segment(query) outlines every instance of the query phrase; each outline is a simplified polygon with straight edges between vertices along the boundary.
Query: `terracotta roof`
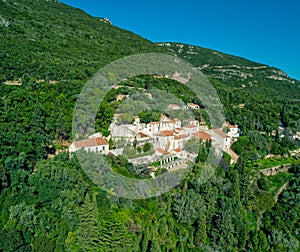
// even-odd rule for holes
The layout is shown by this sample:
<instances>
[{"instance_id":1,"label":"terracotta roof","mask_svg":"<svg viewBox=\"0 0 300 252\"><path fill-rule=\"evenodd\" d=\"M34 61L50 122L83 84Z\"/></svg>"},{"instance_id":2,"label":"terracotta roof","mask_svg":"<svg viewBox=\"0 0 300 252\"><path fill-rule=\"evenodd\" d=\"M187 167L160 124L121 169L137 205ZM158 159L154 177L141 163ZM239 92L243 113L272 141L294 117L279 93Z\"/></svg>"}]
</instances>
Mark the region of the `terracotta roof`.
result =
<instances>
[{"instance_id":1,"label":"terracotta roof","mask_svg":"<svg viewBox=\"0 0 300 252\"><path fill-rule=\"evenodd\" d=\"M76 148L92 147L99 146L108 145L107 141L104 138L100 137L96 137L98 138L88 139L82 140L77 142L73 142L73 144L74 144Z\"/></svg>"},{"instance_id":2,"label":"terracotta roof","mask_svg":"<svg viewBox=\"0 0 300 252\"><path fill-rule=\"evenodd\" d=\"M187 105L191 107L198 106L199 106L199 105L192 103L187 103Z\"/></svg>"},{"instance_id":3,"label":"terracotta roof","mask_svg":"<svg viewBox=\"0 0 300 252\"><path fill-rule=\"evenodd\" d=\"M169 123L174 124L174 121L170 120L166 121L164 121L161 123L166 124L171 124Z\"/></svg>"},{"instance_id":4,"label":"terracotta roof","mask_svg":"<svg viewBox=\"0 0 300 252\"><path fill-rule=\"evenodd\" d=\"M200 138L201 139L205 141L210 140L211 140L211 135L205 132L201 131L194 133L193 135Z\"/></svg>"},{"instance_id":5,"label":"terracotta roof","mask_svg":"<svg viewBox=\"0 0 300 252\"><path fill-rule=\"evenodd\" d=\"M237 126L228 124L224 127L231 128L239 128Z\"/></svg>"},{"instance_id":6,"label":"terracotta roof","mask_svg":"<svg viewBox=\"0 0 300 252\"><path fill-rule=\"evenodd\" d=\"M173 132L168 130L164 130L166 131L159 131L161 132L157 135L160 136L173 136Z\"/></svg>"},{"instance_id":7,"label":"terracotta roof","mask_svg":"<svg viewBox=\"0 0 300 252\"><path fill-rule=\"evenodd\" d=\"M181 134L183 135L174 136L174 139L177 140L182 139L188 137L188 135L186 134Z\"/></svg>"},{"instance_id":8,"label":"terracotta roof","mask_svg":"<svg viewBox=\"0 0 300 252\"><path fill-rule=\"evenodd\" d=\"M148 124L152 125L156 124L160 124L160 122L151 122Z\"/></svg>"},{"instance_id":9,"label":"terracotta roof","mask_svg":"<svg viewBox=\"0 0 300 252\"><path fill-rule=\"evenodd\" d=\"M182 152L184 150L181 148L176 148L178 149L173 149L173 151L178 152Z\"/></svg>"},{"instance_id":10,"label":"terracotta roof","mask_svg":"<svg viewBox=\"0 0 300 252\"><path fill-rule=\"evenodd\" d=\"M174 118L174 121L178 121L176 122L182 121L180 119L176 118Z\"/></svg>"},{"instance_id":11,"label":"terracotta roof","mask_svg":"<svg viewBox=\"0 0 300 252\"><path fill-rule=\"evenodd\" d=\"M213 129L214 132L220 136L224 138L231 138L224 133L224 132L219 129Z\"/></svg>"},{"instance_id":12,"label":"terracotta roof","mask_svg":"<svg viewBox=\"0 0 300 252\"><path fill-rule=\"evenodd\" d=\"M150 136L147 136L149 135L142 133L144 132L140 132L138 133L141 138L150 138Z\"/></svg>"},{"instance_id":13,"label":"terracotta roof","mask_svg":"<svg viewBox=\"0 0 300 252\"><path fill-rule=\"evenodd\" d=\"M170 154L169 153L169 152L161 148L159 148L155 149L155 150L163 154L164 155Z\"/></svg>"}]
</instances>

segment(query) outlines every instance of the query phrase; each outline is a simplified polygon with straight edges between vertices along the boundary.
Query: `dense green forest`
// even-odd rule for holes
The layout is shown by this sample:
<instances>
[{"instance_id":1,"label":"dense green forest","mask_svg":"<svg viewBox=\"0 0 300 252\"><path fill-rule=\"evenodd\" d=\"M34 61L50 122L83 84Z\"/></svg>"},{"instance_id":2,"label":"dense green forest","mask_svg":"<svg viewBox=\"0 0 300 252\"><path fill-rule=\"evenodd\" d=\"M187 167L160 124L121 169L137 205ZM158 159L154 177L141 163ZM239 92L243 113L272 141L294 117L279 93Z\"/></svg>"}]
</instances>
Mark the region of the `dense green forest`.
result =
<instances>
[{"instance_id":1,"label":"dense green forest","mask_svg":"<svg viewBox=\"0 0 300 252\"><path fill-rule=\"evenodd\" d=\"M197 251L300 251L300 157L291 156L291 150L300 149L300 143L291 136L300 131L300 82L289 78L278 69L208 49L175 43L157 44L114 26L100 18L92 17L80 10L55 1L33 0L1 0L0 9L0 166L0 251ZM223 104L227 121L240 127L241 137L231 148L240 156L236 165L230 165L228 155L224 155L216 170L203 164L206 158L208 146L202 146L199 150L199 156L191 171L181 184L165 194L154 198L134 200L118 197L111 191L105 191L94 184L82 169L75 155L70 158L64 143L71 143L73 110L79 93L87 80L101 67L110 62L128 55L147 52L157 52L176 55L188 61L204 73L216 89ZM99 108L95 127L105 135L109 134L108 127L120 103L115 99L118 94L132 94L141 89L146 90L156 88L177 96L185 103L194 102L200 105L200 110L194 111L195 117L209 122L204 106L187 87L174 80L149 76L137 76L122 83L122 88L110 91ZM141 178L149 174L136 174L132 167L124 157L107 157L115 170L125 176ZM270 176L264 175L261 170L279 165L289 165L289 170ZM146 122L159 116L159 111L150 111L140 114L141 119ZM204 183L201 179L203 172L212 174L210 179ZM88 159L92 160L95 153L86 153ZM273 158L264 158L269 154L274 154Z\"/></svg>"}]
</instances>

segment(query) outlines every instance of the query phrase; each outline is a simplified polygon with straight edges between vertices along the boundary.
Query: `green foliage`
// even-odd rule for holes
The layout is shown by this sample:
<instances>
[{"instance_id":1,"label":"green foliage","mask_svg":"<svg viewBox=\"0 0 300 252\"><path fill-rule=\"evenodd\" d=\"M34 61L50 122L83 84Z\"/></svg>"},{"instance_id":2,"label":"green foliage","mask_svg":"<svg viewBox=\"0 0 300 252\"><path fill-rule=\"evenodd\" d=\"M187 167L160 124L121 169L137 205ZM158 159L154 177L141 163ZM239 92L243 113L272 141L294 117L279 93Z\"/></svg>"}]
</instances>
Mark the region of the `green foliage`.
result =
<instances>
[{"instance_id":1,"label":"green foliage","mask_svg":"<svg viewBox=\"0 0 300 252\"><path fill-rule=\"evenodd\" d=\"M84 203L81 208L79 214L80 221L77 227L74 232L69 232L68 236L66 240L66 251L96 251L100 250L101 246L99 246L99 240L100 232L98 226L98 212L96 207L95 202L91 202L88 194L85 197Z\"/></svg>"},{"instance_id":2,"label":"green foliage","mask_svg":"<svg viewBox=\"0 0 300 252\"><path fill-rule=\"evenodd\" d=\"M142 38L130 32L126 31L104 22L98 18L92 17L81 10L70 7L57 1L42 1L26 0L16 4L10 0L2 3L0 9L1 15L5 20L9 20L9 26L7 27L1 25L0 30L2 37L0 44L2 49L1 58L1 81L10 80L15 80L21 78L24 84L28 85L32 79L44 79L46 82L50 80L85 80L90 77L101 67L124 56L145 52L161 52L166 51L153 43Z\"/></svg>"},{"instance_id":3,"label":"green foliage","mask_svg":"<svg viewBox=\"0 0 300 252\"><path fill-rule=\"evenodd\" d=\"M153 150L153 145L150 143L148 142L144 144L143 149L144 152L148 152L152 150Z\"/></svg>"},{"instance_id":4,"label":"green foliage","mask_svg":"<svg viewBox=\"0 0 300 252\"><path fill-rule=\"evenodd\" d=\"M92 17L80 10L69 7L57 1L25 0L17 2L7 0L0 3L1 18L9 21L8 27L1 25L0 82L20 79L22 86L0 85L0 251L268 251L299 251L299 157L279 157L271 159L259 159L269 154L288 154L288 150L299 148L299 142L291 140L291 132L299 131L299 82L288 78L282 82L265 76L280 75L279 70L243 59L202 48L183 45L181 52L179 46L172 43L168 49L159 46L136 35L106 23L101 19ZM241 157L233 169L229 165L229 157L225 154L219 168L204 165L211 142L199 145L191 140L186 147L191 151L198 147L199 153L197 161L188 177L179 185L164 195L149 199L131 200L116 197L112 191L106 193L94 185L91 180L82 170L75 156L69 157L68 153L60 153L52 159L47 157L63 147L64 141L71 141L71 133L73 109L79 93L85 82L101 67L124 56L147 52L175 53L198 67L210 64L202 70L216 89L223 104L226 118L229 122L240 126L242 136L232 147ZM159 105L162 98L174 95L184 103L191 102L199 104L201 109L192 111L196 119L210 122L205 107L191 90L174 80L155 78L151 76L138 76L125 81L123 87L109 92L99 107L99 112L96 116L96 129L109 136L108 128L120 103L116 101L116 94L133 94L138 88L164 90L163 94L156 97ZM138 179L147 177L149 173L148 167L133 167L123 156L106 158L120 175ZM260 169L291 163L294 167L287 173L282 173L272 177L259 177ZM125 148L124 152L129 156L139 156L153 153L153 146L147 143L142 147L138 146ZM154 110L139 113L142 122L158 121L162 112ZM129 102L120 108L129 114L123 115L121 122L130 123L136 108ZM276 198L279 188L288 181L287 189ZM87 163L92 162L94 153L87 153ZM177 111L169 116L181 118L181 114ZM282 133L277 129L281 123L285 128ZM166 171L158 168L156 175ZM110 140L110 148L115 144Z\"/></svg>"},{"instance_id":5,"label":"green foliage","mask_svg":"<svg viewBox=\"0 0 300 252\"><path fill-rule=\"evenodd\" d=\"M122 115L118 116L117 120L117 124L131 124L134 120L134 118L132 114L126 113L124 114L120 114Z\"/></svg>"},{"instance_id":6,"label":"green foliage","mask_svg":"<svg viewBox=\"0 0 300 252\"><path fill-rule=\"evenodd\" d=\"M159 121L160 119L161 114L160 112L150 111L143 111L137 115L141 118L140 119L141 123L147 123L155 121Z\"/></svg>"},{"instance_id":7,"label":"green foliage","mask_svg":"<svg viewBox=\"0 0 300 252\"><path fill-rule=\"evenodd\" d=\"M186 142L185 146L185 150L189 152L199 153L197 152L199 152L200 144L200 140L197 138L194 137L190 139Z\"/></svg>"},{"instance_id":8,"label":"green foliage","mask_svg":"<svg viewBox=\"0 0 300 252\"><path fill-rule=\"evenodd\" d=\"M292 172L294 175L287 190L282 193L279 197L277 204L271 209L265 213L262 229L262 231L268 239L269 249L271 251L298 251L300 247L299 227L300 215L299 208L300 210L299 198L300 194L299 187L299 171L300 166L295 166ZM263 243L263 240L259 240L259 244Z\"/></svg>"}]
</instances>

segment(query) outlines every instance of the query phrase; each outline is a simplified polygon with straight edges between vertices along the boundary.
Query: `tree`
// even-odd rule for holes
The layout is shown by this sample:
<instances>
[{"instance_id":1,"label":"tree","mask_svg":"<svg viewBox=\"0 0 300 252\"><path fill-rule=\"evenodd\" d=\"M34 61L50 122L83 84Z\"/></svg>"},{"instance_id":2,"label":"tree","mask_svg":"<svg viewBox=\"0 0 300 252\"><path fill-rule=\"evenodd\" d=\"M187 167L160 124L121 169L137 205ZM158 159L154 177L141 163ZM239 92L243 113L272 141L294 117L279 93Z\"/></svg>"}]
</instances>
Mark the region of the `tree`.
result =
<instances>
[{"instance_id":1,"label":"tree","mask_svg":"<svg viewBox=\"0 0 300 252\"><path fill-rule=\"evenodd\" d=\"M150 143L148 142L144 144L143 149L144 152L148 152L152 150L153 149L153 145Z\"/></svg>"},{"instance_id":2,"label":"tree","mask_svg":"<svg viewBox=\"0 0 300 252\"><path fill-rule=\"evenodd\" d=\"M81 208L79 213L80 221L77 228L74 232L69 232L68 236L66 240L66 251L75 251L73 250L80 251L100 251L99 241L100 233L98 227L98 214L96 206L93 201L92 203L88 194L86 195L84 203Z\"/></svg>"},{"instance_id":3,"label":"tree","mask_svg":"<svg viewBox=\"0 0 300 252\"><path fill-rule=\"evenodd\" d=\"M128 113L123 113L125 114L120 114L122 115L118 116L117 120L117 124L131 124L134 120L134 118L132 114Z\"/></svg>"},{"instance_id":4,"label":"tree","mask_svg":"<svg viewBox=\"0 0 300 252\"><path fill-rule=\"evenodd\" d=\"M3 189L8 186L8 176L5 165L4 164L2 160L0 158L0 193L2 190Z\"/></svg>"},{"instance_id":5,"label":"tree","mask_svg":"<svg viewBox=\"0 0 300 252\"><path fill-rule=\"evenodd\" d=\"M200 140L198 138L194 137L190 139L186 142L185 146L185 150L189 152L193 152L198 153L199 151L200 144Z\"/></svg>"},{"instance_id":6,"label":"tree","mask_svg":"<svg viewBox=\"0 0 300 252\"><path fill-rule=\"evenodd\" d=\"M114 147L114 143L112 139L112 137L110 137L108 142L109 146L109 149L113 149Z\"/></svg>"},{"instance_id":7,"label":"tree","mask_svg":"<svg viewBox=\"0 0 300 252\"><path fill-rule=\"evenodd\" d=\"M204 213L202 213L201 218L197 220L196 231L195 229L194 238L194 244L197 246L202 246L207 244L207 240L206 223L206 218Z\"/></svg>"},{"instance_id":8,"label":"tree","mask_svg":"<svg viewBox=\"0 0 300 252\"><path fill-rule=\"evenodd\" d=\"M32 251L34 252L38 252L42 251L47 252L52 252L54 251L56 247L55 245L55 241L53 238L51 239L48 234L41 234L37 236L33 242L32 247Z\"/></svg>"}]
</instances>

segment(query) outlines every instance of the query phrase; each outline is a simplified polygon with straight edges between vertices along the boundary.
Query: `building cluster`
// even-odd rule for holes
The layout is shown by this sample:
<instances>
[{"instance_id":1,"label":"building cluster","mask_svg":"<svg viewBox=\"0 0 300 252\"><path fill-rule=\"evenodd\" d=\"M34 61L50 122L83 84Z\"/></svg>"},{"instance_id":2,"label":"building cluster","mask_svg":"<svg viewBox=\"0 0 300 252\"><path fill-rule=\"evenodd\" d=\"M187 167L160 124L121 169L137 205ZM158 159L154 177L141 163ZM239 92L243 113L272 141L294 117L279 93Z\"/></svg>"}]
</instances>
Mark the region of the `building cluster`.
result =
<instances>
[{"instance_id":1,"label":"building cluster","mask_svg":"<svg viewBox=\"0 0 300 252\"><path fill-rule=\"evenodd\" d=\"M122 154L122 147L135 145L142 146L148 142L152 144L155 150L153 155L156 157L163 157L172 156L181 159L185 159L191 157L195 157L197 153L189 153L185 150L185 146L188 140L195 138L201 139L202 142L211 141L218 153L222 153L222 151L229 152L231 144L239 137L239 131L238 126L225 123L222 128L213 129L209 129L206 124L195 119L190 119L183 122L177 118L172 119L163 114L161 116L160 120L147 123L142 123L139 117L135 115L133 123L127 124L119 124L117 120L119 115L116 114L109 128L111 133L110 137L114 143L120 143L118 150L111 150L110 151L108 141L98 134L92 136L88 139L75 142L72 143L69 149L70 152L74 152L80 149L93 152L98 152L102 154L115 153ZM169 104L169 109L180 109L179 105L173 104ZM196 108L197 104L186 104L191 109Z\"/></svg>"}]
</instances>

